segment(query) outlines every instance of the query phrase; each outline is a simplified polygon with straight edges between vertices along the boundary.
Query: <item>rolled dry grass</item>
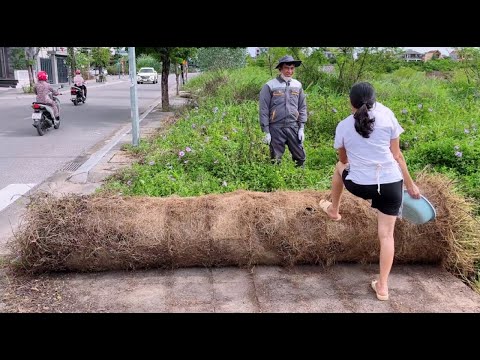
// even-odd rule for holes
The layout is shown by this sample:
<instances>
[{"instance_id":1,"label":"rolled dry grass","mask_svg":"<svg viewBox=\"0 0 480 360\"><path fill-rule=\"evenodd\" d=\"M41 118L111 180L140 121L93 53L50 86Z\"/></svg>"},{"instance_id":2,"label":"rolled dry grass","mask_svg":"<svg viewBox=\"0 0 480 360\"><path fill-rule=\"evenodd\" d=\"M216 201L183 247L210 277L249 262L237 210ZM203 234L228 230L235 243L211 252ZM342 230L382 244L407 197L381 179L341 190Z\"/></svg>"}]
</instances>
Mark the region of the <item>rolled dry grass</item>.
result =
<instances>
[{"instance_id":1,"label":"rolled dry grass","mask_svg":"<svg viewBox=\"0 0 480 360\"><path fill-rule=\"evenodd\" d=\"M306 191L281 191L269 193L243 191L186 198L172 197L168 198L70 195L59 198L44 193L33 198L24 219L11 242L12 250L20 267L29 272L60 271L97 271L121 269L232 266L316 264L330 265L337 262L378 262L379 250L376 226L376 214L368 202L345 193L341 212L343 217L339 222L330 221L317 204L329 196L329 192ZM473 205L452 191L452 183L442 176L422 174L417 183L437 209L437 220L423 225L414 225L402 219L397 222L395 233L395 263L439 263L451 271L464 277L470 277L474 271L474 264L480 257L479 225L472 215Z\"/></svg>"}]
</instances>

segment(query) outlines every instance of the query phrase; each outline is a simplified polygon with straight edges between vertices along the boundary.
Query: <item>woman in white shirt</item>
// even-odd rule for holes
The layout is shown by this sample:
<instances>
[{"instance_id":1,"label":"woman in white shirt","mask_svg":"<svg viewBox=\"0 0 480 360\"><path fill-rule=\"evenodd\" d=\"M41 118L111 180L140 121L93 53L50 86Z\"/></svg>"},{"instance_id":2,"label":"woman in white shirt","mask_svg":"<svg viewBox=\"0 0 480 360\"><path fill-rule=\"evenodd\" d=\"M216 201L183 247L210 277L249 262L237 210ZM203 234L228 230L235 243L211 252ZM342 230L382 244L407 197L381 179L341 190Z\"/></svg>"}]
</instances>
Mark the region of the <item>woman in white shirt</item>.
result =
<instances>
[{"instance_id":1,"label":"woman in white shirt","mask_svg":"<svg viewBox=\"0 0 480 360\"><path fill-rule=\"evenodd\" d=\"M359 197L372 200L371 206L377 209L378 233L380 244L380 272L378 280L373 280L371 285L379 300L388 300L388 277L394 260L394 227L402 202L403 184L413 198L420 198L420 191L411 178L404 158L399 145L399 136L404 131L392 111L376 101L374 88L367 81L353 85L350 92L350 99L352 114L337 125L334 146L338 152L340 161L336 165L332 181L332 202L322 201L320 205L332 220L338 221L342 218L339 212L340 202L344 184L349 192Z\"/></svg>"}]
</instances>

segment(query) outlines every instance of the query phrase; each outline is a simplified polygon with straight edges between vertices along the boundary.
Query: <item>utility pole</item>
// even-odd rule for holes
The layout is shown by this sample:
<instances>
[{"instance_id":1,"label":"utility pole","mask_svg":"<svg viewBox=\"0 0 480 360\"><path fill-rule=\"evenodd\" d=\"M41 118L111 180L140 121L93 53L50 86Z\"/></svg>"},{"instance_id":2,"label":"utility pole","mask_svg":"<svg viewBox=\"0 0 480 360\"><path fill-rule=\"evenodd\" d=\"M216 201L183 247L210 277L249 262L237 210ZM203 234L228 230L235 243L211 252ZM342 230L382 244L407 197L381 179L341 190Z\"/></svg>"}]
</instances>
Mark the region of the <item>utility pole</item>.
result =
<instances>
[{"instance_id":1,"label":"utility pole","mask_svg":"<svg viewBox=\"0 0 480 360\"><path fill-rule=\"evenodd\" d=\"M73 47L67 47L68 57L70 61L70 73L68 77L69 81L69 86L72 82L73 84L73 79L75 75L76 65L75 52L75 48Z\"/></svg>"},{"instance_id":2,"label":"utility pole","mask_svg":"<svg viewBox=\"0 0 480 360\"><path fill-rule=\"evenodd\" d=\"M132 129L132 145L136 147L139 145L139 115L138 104L136 74L135 49L135 47L128 47L129 61L130 88L131 107Z\"/></svg>"}]
</instances>

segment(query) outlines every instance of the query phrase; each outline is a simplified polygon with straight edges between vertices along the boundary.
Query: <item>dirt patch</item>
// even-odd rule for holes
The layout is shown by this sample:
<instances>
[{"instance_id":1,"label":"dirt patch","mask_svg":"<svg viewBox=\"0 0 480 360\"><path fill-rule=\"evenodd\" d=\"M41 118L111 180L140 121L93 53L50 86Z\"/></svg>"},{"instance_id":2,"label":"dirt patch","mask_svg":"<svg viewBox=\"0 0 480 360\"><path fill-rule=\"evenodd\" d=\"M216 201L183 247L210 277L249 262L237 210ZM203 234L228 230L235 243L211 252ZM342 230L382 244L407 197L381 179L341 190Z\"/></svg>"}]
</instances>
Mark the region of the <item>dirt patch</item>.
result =
<instances>
[{"instance_id":1,"label":"dirt patch","mask_svg":"<svg viewBox=\"0 0 480 360\"><path fill-rule=\"evenodd\" d=\"M3 265L0 269L0 312L15 313L53 313L76 312L85 312L86 309L78 306L77 301L67 289L65 279L51 274L47 274L36 276L31 276L18 274L14 274Z\"/></svg>"}]
</instances>

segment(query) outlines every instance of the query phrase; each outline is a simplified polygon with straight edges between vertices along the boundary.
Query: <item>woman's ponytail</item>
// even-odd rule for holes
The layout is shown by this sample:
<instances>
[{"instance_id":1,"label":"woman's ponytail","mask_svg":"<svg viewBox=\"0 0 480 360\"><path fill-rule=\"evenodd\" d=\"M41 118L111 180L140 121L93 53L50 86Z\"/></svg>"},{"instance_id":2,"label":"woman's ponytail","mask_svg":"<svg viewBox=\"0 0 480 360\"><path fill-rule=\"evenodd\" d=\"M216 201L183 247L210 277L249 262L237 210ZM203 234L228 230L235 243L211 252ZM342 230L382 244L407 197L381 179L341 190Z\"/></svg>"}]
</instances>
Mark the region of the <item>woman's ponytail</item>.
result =
<instances>
[{"instance_id":1,"label":"woman's ponytail","mask_svg":"<svg viewBox=\"0 0 480 360\"><path fill-rule=\"evenodd\" d=\"M350 93L350 100L353 107L357 109L353 116L355 120L355 129L363 138L368 138L374 129L375 118L370 118L368 111L371 110L375 102L375 92L371 84L367 82L361 82L352 86Z\"/></svg>"}]
</instances>

